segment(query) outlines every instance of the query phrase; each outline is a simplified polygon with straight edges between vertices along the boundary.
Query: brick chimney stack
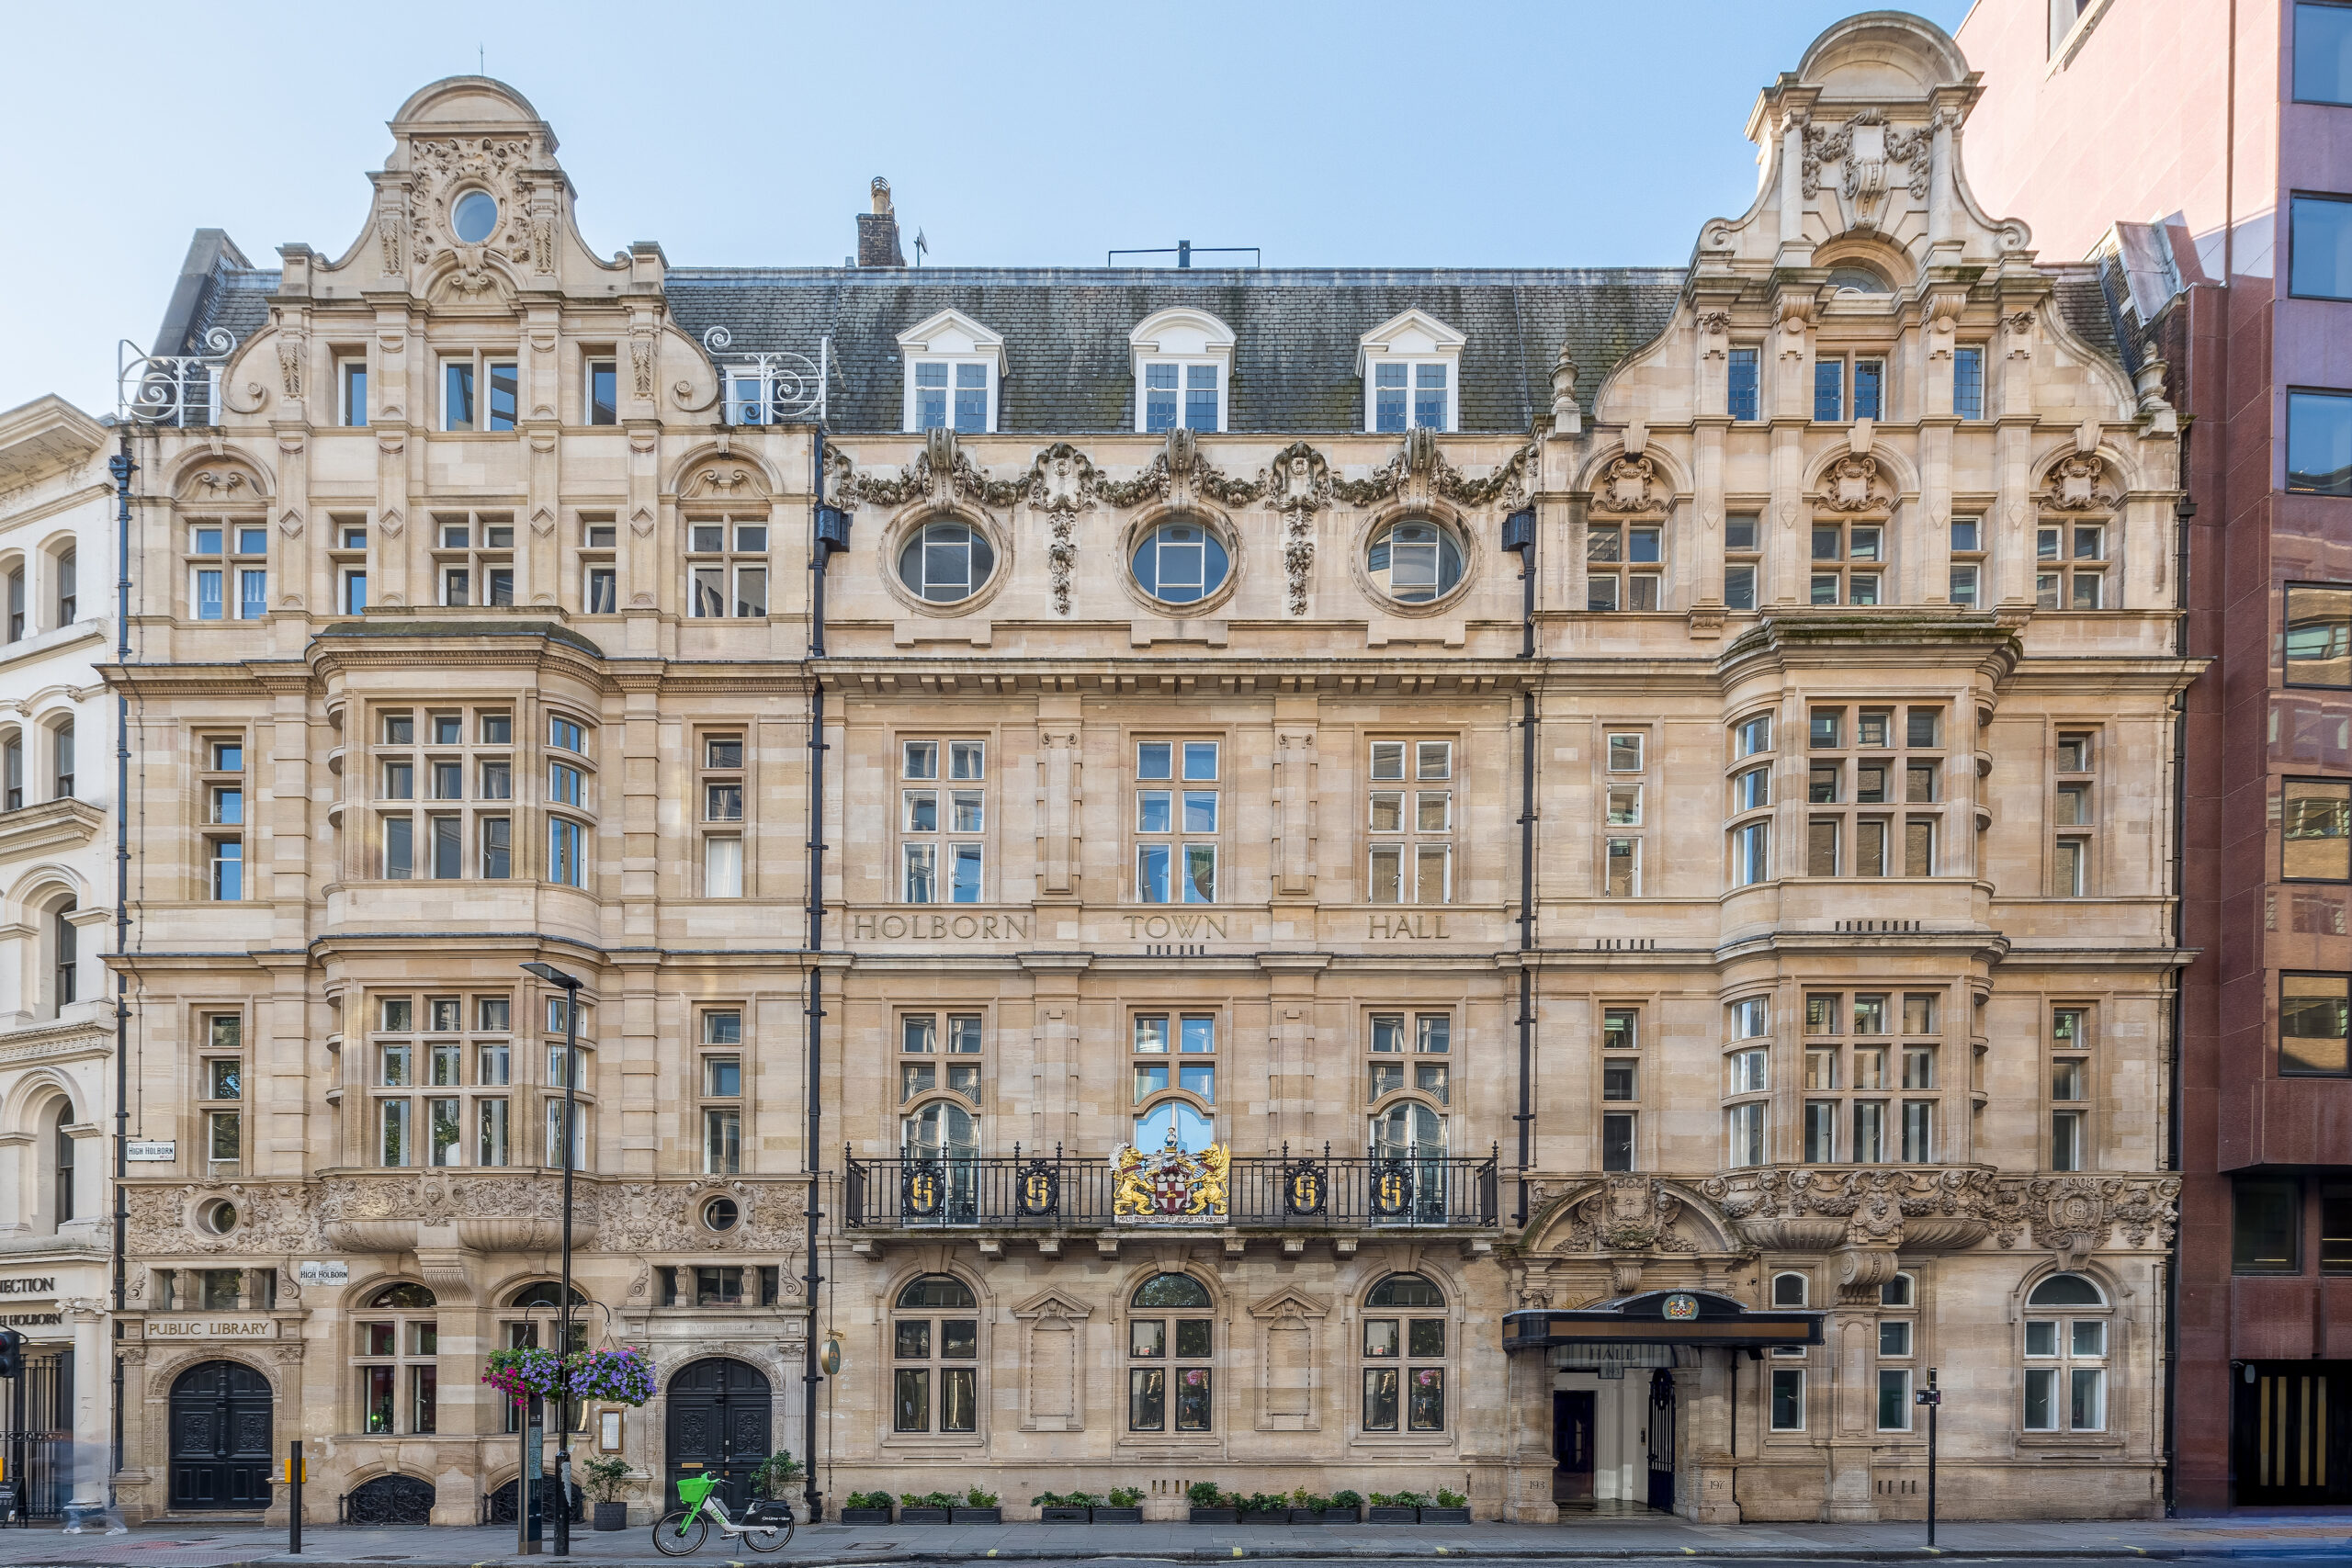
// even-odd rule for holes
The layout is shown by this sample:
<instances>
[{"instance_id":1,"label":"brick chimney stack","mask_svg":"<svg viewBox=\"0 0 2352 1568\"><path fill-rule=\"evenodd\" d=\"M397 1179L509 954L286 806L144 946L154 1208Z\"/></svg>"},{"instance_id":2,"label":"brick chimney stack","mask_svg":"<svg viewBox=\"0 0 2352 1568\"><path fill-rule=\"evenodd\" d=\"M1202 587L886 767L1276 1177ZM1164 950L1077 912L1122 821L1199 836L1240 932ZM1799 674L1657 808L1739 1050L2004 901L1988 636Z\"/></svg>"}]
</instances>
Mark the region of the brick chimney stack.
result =
<instances>
[{"instance_id":1,"label":"brick chimney stack","mask_svg":"<svg viewBox=\"0 0 2352 1568\"><path fill-rule=\"evenodd\" d=\"M900 247L898 225L893 212L889 185L886 178L876 175L871 183L872 212L857 216L858 240L857 265L861 267L905 267L907 264Z\"/></svg>"}]
</instances>

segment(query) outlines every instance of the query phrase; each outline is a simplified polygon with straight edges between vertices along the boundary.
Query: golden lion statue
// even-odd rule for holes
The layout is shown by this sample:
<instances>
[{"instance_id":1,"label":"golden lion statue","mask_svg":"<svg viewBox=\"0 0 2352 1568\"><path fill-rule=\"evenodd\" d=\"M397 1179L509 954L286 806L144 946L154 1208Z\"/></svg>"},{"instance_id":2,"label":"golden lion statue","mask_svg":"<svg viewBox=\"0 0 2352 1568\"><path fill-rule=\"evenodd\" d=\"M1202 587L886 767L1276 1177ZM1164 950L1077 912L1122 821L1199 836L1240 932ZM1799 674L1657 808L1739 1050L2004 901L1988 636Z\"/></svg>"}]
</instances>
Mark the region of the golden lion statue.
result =
<instances>
[{"instance_id":1,"label":"golden lion statue","mask_svg":"<svg viewBox=\"0 0 2352 1568\"><path fill-rule=\"evenodd\" d=\"M1210 1145L1198 1156L1202 1174L1193 1191L1187 1212L1194 1214L1224 1213L1227 1206L1227 1176L1229 1161L1229 1153L1222 1145Z\"/></svg>"},{"instance_id":2,"label":"golden lion statue","mask_svg":"<svg viewBox=\"0 0 2352 1568\"><path fill-rule=\"evenodd\" d=\"M1153 1212L1151 1194L1142 1177L1143 1158L1141 1151L1131 1145L1121 1149L1114 1168L1114 1214L1148 1214Z\"/></svg>"}]
</instances>

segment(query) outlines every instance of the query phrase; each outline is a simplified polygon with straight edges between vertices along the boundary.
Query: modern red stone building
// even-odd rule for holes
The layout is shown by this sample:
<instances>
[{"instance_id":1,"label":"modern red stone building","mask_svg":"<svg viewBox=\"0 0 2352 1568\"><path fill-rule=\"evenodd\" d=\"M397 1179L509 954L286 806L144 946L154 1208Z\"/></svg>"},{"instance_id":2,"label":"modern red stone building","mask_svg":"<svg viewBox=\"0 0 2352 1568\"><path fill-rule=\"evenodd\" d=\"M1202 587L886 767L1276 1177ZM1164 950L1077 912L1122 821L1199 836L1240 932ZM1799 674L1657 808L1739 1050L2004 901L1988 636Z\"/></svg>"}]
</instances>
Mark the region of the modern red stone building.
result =
<instances>
[{"instance_id":1,"label":"modern red stone building","mask_svg":"<svg viewBox=\"0 0 2352 1568\"><path fill-rule=\"evenodd\" d=\"M2101 0L1980 0L1957 36L1985 92L1969 128L1968 175L1987 209L2025 218L2044 256L2098 261L2128 358L2188 417L2182 456L2195 513L2184 534L2183 651L2216 660L2186 697L2180 943L2199 954L2179 977L2174 1147L2184 1179L2176 1275L2172 1500L2180 1509L2352 1505L2352 1059L2346 1059L2347 987L2352 980L2352 6L2325 0L2189 0L2122 6Z\"/></svg>"}]
</instances>

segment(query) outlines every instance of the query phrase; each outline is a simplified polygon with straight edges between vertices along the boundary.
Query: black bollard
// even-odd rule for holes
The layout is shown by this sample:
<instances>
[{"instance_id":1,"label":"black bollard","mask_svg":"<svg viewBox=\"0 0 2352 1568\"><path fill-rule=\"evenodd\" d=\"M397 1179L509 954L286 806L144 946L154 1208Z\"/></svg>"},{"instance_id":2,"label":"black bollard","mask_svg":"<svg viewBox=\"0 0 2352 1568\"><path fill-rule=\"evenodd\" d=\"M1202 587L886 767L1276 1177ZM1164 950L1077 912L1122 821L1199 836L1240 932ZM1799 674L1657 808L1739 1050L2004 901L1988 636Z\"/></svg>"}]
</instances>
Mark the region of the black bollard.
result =
<instances>
[{"instance_id":1,"label":"black bollard","mask_svg":"<svg viewBox=\"0 0 2352 1568\"><path fill-rule=\"evenodd\" d=\"M303 1461L301 1440L291 1441L286 1478L289 1488L288 1539L288 1555L300 1555L301 1551Z\"/></svg>"}]
</instances>

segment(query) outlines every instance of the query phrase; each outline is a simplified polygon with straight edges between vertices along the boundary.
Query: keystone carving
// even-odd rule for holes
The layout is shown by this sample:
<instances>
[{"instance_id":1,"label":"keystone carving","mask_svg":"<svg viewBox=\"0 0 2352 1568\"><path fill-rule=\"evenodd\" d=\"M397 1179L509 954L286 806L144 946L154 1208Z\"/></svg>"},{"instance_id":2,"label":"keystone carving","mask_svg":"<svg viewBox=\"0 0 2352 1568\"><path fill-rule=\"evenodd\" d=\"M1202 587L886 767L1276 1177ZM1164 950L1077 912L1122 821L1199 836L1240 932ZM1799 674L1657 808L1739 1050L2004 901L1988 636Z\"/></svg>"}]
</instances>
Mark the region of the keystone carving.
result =
<instances>
[{"instance_id":1,"label":"keystone carving","mask_svg":"<svg viewBox=\"0 0 2352 1568\"><path fill-rule=\"evenodd\" d=\"M1610 462L1593 484L1590 510L1611 514L1646 513L1659 509L1654 494L1657 474L1656 461L1645 456L1620 455Z\"/></svg>"},{"instance_id":2,"label":"keystone carving","mask_svg":"<svg viewBox=\"0 0 2352 1568\"><path fill-rule=\"evenodd\" d=\"M1874 456L1849 453L1831 465L1822 477L1818 504L1827 511L1850 513L1886 510L1892 496Z\"/></svg>"},{"instance_id":3,"label":"keystone carving","mask_svg":"<svg viewBox=\"0 0 2352 1568\"><path fill-rule=\"evenodd\" d=\"M1089 458L1069 443L1057 443L1040 452L1034 461L1025 499L1032 508L1045 514L1048 527L1047 562L1054 611L1060 615L1069 615L1075 558L1075 524L1077 512L1091 504L1100 476Z\"/></svg>"},{"instance_id":4,"label":"keystone carving","mask_svg":"<svg viewBox=\"0 0 2352 1568\"><path fill-rule=\"evenodd\" d=\"M1286 608L1292 615L1306 615L1316 546L1313 516L1331 501L1332 483L1327 460L1304 441L1277 453L1261 479L1269 502L1284 516L1283 559L1286 576Z\"/></svg>"},{"instance_id":5,"label":"keystone carving","mask_svg":"<svg viewBox=\"0 0 2352 1568\"><path fill-rule=\"evenodd\" d=\"M1820 194L1822 170L1831 163L1840 165L1839 193L1845 199L1854 229L1876 228L1875 209L1887 191L1899 186L1916 198L1925 198L1928 189L1932 132L1926 127L1905 130L1890 127L1883 110L1863 109L1834 129L1808 124L1804 129L1804 153L1801 164L1803 195L1809 199Z\"/></svg>"},{"instance_id":6,"label":"keystone carving","mask_svg":"<svg viewBox=\"0 0 2352 1568\"><path fill-rule=\"evenodd\" d=\"M1673 1226L1684 1204L1665 1182L1640 1176L1608 1176L1588 1194L1572 1204L1568 1213L1568 1249L1582 1251L1696 1251L1696 1243L1674 1233Z\"/></svg>"},{"instance_id":7,"label":"keystone carving","mask_svg":"<svg viewBox=\"0 0 2352 1568\"><path fill-rule=\"evenodd\" d=\"M2064 512L2102 512L2113 509L2118 498L2116 490L2109 481L2108 464L2095 452L2077 452L2060 458L2046 473L2044 487L2037 498L2042 509Z\"/></svg>"}]
</instances>

